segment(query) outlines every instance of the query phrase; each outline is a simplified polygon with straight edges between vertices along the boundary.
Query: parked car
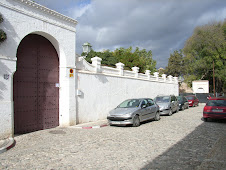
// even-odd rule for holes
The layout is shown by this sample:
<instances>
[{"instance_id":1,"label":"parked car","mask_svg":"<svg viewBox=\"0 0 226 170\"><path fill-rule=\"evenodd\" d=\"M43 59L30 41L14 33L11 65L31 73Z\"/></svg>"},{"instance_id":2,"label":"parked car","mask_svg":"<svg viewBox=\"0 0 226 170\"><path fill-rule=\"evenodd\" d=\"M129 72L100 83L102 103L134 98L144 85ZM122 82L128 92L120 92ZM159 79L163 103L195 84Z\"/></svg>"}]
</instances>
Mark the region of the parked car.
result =
<instances>
[{"instance_id":1,"label":"parked car","mask_svg":"<svg viewBox=\"0 0 226 170\"><path fill-rule=\"evenodd\" d=\"M189 107L189 103L187 99L183 96L177 96L177 99L179 103L179 106L180 110L188 109Z\"/></svg>"},{"instance_id":2,"label":"parked car","mask_svg":"<svg viewBox=\"0 0 226 170\"><path fill-rule=\"evenodd\" d=\"M160 118L159 108L157 104L155 104L153 100L149 98L138 98L136 99L130 99L126 100L120 104L114 109L110 111L108 116L107 117L108 121L110 125L125 125L132 124L132 126L136 127L140 125L140 122L147 121L145 120L153 119L157 121L161 119Z\"/></svg>"},{"instance_id":3,"label":"parked car","mask_svg":"<svg viewBox=\"0 0 226 170\"><path fill-rule=\"evenodd\" d=\"M190 96L185 96L187 99L189 103L189 107L194 107L199 105L199 99L194 95L188 95Z\"/></svg>"},{"instance_id":4,"label":"parked car","mask_svg":"<svg viewBox=\"0 0 226 170\"><path fill-rule=\"evenodd\" d=\"M178 112L179 110L179 104L177 98L173 95L167 95L165 96L157 96L154 100L159 107L160 113L160 115L164 115L166 114L170 116L175 112Z\"/></svg>"},{"instance_id":5,"label":"parked car","mask_svg":"<svg viewBox=\"0 0 226 170\"><path fill-rule=\"evenodd\" d=\"M209 118L216 119L226 119L226 97L213 97L215 98L210 98L207 102L203 110L203 119L205 122L208 121Z\"/></svg>"}]
</instances>

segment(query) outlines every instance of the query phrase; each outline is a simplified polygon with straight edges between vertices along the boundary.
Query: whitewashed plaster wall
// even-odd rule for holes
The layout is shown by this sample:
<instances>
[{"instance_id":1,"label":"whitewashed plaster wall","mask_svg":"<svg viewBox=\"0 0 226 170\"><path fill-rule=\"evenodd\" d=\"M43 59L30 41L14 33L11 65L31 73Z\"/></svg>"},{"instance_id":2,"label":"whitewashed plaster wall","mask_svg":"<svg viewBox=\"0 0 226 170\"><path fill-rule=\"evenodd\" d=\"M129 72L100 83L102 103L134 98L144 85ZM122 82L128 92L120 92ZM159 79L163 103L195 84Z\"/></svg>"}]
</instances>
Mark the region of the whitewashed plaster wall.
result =
<instances>
[{"instance_id":1,"label":"whitewashed plaster wall","mask_svg":"<svg viewBox=\"0 0 226 170\"><path fill-rule=\"evenodd\" d=\"M179 95L179 91L177 79L175 78L171 80L167 79L166 78L165 83L160 76L158 80L152 76L139 73L137 78L135 73L131 71L126 71L128 76L122 76L126 74L125 73L120 76L120 71L114 68L109 68L100 66L99 68L100 70L95 73L94 65L96 64L95 62L91 65L86 62L83 58L78 58L77 65L77 87L78 91L77 100L77 119L78 123L83 123L90 122L98 120L106 119L108 112L119 104L126 99L133 98L142 98L146 97L149 98L153 98L161 94L169 95L170 94ZM108 69L107 73L105 73L104 69Z\"/></svg>"},{"instance_id":2,"label":"whitewashed plaster wall","mask_svg":"<svg viewBox=\"0 0 226 170\"><path fill-rule=\"evenodd\" d=\"M193 93L209 93L209 81L207 80L199 80L197 81L192 81L192 85Z\"/></svg>"},{"instance_id":3,"label":"whitewashed plaster wall","mask_svg":"<svg viewBox=\"0 0 226 170\"><path fill-rule=\"evenodd\" d=\"M0 28L6 32L7 36L7 40L0 44L0 118L0 139L7 137L13 134L13 75L16 70L16 63L17 59L16 56L18 47L22 39L27 35L32 33L41 35L48 39L54 46L58 54L60 66L59 66L60 74L59 81L60 86L59 93L59 122L61 126L66 126L76 124L76 117L75 110L76 112L75 89L75 77L69 77L69 69L75 69L75 56L76 28L77 21L74 20L29 0L0 0L0 12L5 20L0 24ZM4 79L4 75L9 75L9 79Z\"/></svg>"}]
</instances>

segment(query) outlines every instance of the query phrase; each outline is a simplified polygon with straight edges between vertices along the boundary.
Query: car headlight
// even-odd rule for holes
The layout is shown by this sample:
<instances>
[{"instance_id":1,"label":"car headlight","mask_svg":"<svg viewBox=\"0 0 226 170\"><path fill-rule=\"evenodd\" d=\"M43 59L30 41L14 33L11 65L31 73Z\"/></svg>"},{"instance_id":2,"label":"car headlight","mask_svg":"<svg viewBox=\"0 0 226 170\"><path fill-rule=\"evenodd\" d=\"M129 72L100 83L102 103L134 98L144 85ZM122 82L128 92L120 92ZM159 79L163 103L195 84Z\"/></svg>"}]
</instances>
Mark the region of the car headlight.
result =
<instances>
[{"instance_id":1,"label":"car headlight","mask_svg":"<svg viewBox=\"0 0 226 170\"><path fill-rule=\"evenodd\" d=\"M178 105L181 106L181 104Z\"/></svg>"}]
</instances>

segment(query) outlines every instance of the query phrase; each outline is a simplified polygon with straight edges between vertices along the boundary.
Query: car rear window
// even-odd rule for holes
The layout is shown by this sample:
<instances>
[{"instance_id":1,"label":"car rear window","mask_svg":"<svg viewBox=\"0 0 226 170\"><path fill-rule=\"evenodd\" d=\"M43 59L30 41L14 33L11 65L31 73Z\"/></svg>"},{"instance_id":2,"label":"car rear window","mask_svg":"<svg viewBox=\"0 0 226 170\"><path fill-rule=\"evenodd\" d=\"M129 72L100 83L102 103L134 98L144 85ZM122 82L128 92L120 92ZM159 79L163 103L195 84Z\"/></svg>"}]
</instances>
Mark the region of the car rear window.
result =
<instances>
[{"instance_id":1,"label":"car rear window","mask_svg":"<svg viewBox=\"0 0 226 170\"><path fill-rule=\"evenodd\" d=\"M155 100L156 103L165 102L169 102L170 101L170 97L168 96L164 96L162 97L156 97Z\"/></svg>"},{"instance_id":2,"label":"car rear window","mask_svg":"<svg viewBox=\"0 0 226 170\"><path fill-rule=\"evenodd\" d=\"M187 96L187 98L186 96L187 100L193 100L195 98L192 96Z\"/></svg>"},{"instance_id":3,"label":"car rear window","mask_svg":"<svg viewBox=\"0 0 226 170\"><path fill-rule=\"evenodd\" d=\"M226 100L208 100L207 104L205 105L210 106L226 106Z\"/></svg>"}]
</instances>

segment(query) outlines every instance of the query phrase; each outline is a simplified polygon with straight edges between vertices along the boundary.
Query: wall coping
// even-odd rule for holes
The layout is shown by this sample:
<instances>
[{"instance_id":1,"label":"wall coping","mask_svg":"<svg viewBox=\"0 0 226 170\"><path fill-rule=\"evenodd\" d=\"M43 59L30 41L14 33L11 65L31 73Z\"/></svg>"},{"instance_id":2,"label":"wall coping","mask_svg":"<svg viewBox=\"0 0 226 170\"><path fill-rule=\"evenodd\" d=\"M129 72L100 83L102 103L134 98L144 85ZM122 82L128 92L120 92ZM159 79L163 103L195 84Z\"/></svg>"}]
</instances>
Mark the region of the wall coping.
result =
<instances>
[{"instance_id":1,"label":"wall coping","mask_svg":"<svg viewBox=\"0 0 226 170\"><path fill-rule=\"evenodd\" d=\"M77 24L78 23L77 20L75 20L71 18L57 12L48 8L37 3L30 0L13 0L19 2L23 4L32 8L36 8L34 9L39 10L50 15L65 21L69 23Z\"/></svg>"},{"instance_id":2,"label":"wall coping","mask_svg":"<svg viewBox=\"0 0 226 170\"><path fill-rule=\"evenodd\" d=\"M76 68L76 69L78 73L99 74L112 76L117 77L131 78L141 80L153 81L157 82L174 84L178 84L178 77L174 77L170 75L167 78L165 74L164 75L160 77L158 72L155 72L153 77L150 73L150 70L146 70L145 74L143 73L139 73L139 67L134 67L133 66L132 71L126 70L123 69L123 67L119 67L115 68L105 66L101 66L101 58L97 57L92 58L92 64L88 63L85 59L85 58L81 56L82 57L77 57ZM124 63L117 63L116 66L120 64L121 65ZM98 63L93 61L97 61L98 59Z\"/></svg>"}]
</instances>

